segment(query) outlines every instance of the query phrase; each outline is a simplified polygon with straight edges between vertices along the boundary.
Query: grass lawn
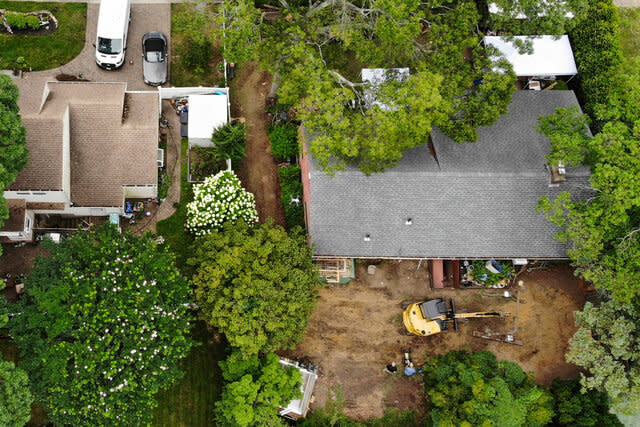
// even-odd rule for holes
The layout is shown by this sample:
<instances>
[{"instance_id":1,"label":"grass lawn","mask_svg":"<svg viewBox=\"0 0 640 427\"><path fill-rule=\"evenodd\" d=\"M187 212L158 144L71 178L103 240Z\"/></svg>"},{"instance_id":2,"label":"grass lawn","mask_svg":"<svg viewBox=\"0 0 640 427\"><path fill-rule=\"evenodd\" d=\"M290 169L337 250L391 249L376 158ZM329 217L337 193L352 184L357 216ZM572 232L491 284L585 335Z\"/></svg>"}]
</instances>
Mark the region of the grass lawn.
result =
<instances>
[{"instance_id":1,"label":"grass lawn","mask_svg":"<svg viewBox=\"0 0 640 427\"><path fill-rule=\"evenodd\" d=\"M627 59L631 59L640 55L640 8L618 8L621 20L621 42L624 55Z\"/></svg>"},{"instance_id":2,"label":"grass lawn","mask_svg":"<svg viewBox=\"0 0 640 427\"><path fill-rule=\"evenodd\" d=\"M184 272L186 271L186 261L189 255L189 248L193 242L193 237L189 234L185 232L184 225L186 220L187 204L192 200L193 196L192 185L187 182L187 159L188 141L186 138L181 140L181 198L179 206L174 214L170 217L157 223L157 234L162 235L173 250L176 255L178 267Z\"/></svg>"},{"instance_id":3,"label":"grass lawn","mask_svg":"<svg viewBox=\"0 0 640 427\"><path fill-rule=\"evenodd\" d=\"M39 10L47 10L53 13L59 24L59 28L50 35L18 35L0 34L0 69L12 69L15 60L20 56L24 57L28 66L35 70L42 70L54 68L65 64L78 55L84 46L87 8L86 3L62 3L34 2L0 1L0 8L23 12L27 12Z\"/></svg>"},{"instance_id":4,"label":"grass lawn","mask_svg":"<svg viewBox=\"0 0 640 427\"><path fill-rule=\"evenodd\" d=\"M202 427L214 425L213 418L215 402L219 399L222 388L222 377L218 362L225 359L225 342L214 342L212 332L208 330L204 322L198 321L191 335L201 344L192 350L189 356L181 361L181 366L186 375L179 382L169 389L160 391L156 396L158 403L153 415L152 426L163 427L169 426L180 427Z\"/></svg>"},{"instance_id":5,"label":"grass lawn","mask_svg":"<svg viewBox=\"0 0 640 427\"><path fill-rule=\"evenodd\" d=\"M158 406L154 412L152 425L160 427L169 426L200 427L213 425L213 411L215 402L219 399L223 382L218 362L225 359L225 343L213 341L213 332L208 331L204 322L199 321L194 328L192 336L201 344L192 350L189 356L180 362L185 375L175 386L157 393ZM180 205L172 216L157 224L157 233L163 236L176 255L178 267L188 276L188 269L186 262L194 239L184 231L186 215L186 204L193 199L192 185L187 182L187 159L188 139L183 139L181 143L181 198Z\"/></svg>"}]
</instances>

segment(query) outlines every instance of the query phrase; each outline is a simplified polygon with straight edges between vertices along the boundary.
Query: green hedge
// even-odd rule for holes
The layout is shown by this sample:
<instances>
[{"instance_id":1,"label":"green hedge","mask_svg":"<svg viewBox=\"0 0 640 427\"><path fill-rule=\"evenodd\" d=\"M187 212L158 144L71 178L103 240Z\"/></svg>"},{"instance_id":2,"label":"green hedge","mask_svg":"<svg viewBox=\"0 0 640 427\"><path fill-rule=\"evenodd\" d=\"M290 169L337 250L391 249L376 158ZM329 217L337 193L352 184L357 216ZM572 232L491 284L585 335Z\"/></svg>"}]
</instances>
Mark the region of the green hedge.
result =
<instances>
[{"instance_id":1,"label":"green hedge","mask_svg":"<svg viewBox=\"0 0 640 427\"><path fill-rule=\"evenodd\" d=\"M40 26L40 19L36 16L32 15L28 16L22 13L9 13L4 16L8 25L13 29L23 30L28 28L34 30L38 30Z\"/></svg>"},{"instance_id":2,"label":"green hedge","mask_svg":"<svg viewBox=\"0 0 640 427\"><path fill-rule=\"evenodd\" d=\"M289 161L296 158L298 154L297 127L291 123L285 123L283 124L277 124L272 126L269 131L269 138L271 145L271 149L275 159L279 162L285 161Z\"/></svg>"},{"instance_id":3,"label":"green hedge","mask_svg":"<svg viewBox=\"0 0 640 427\"><path fill-rule=\"evenodd\" d=\"M579 72L578 76L580 84L580 95L584 111L593 119L595 130L599 130L602 124L598 119L596 111L599 107L608 104L611 96L617 89L617 82L612 77L617 74L623 60L620 38L620 20L617 9L611 0L600 0L594 2L590 5L586 16L574 29L570 34Z\"/></svg>"},{"instance_id":4,"label":"green hedge","mask_svg":"<svg viewBox=\"0 0 640 427\"><path fill-rule=\"evenodd\" d=\"M287 227L289 230L297 226L304 227L304 212L302 198L303 200L303 189L301 179L301 171L299 166L287 166L279 169L279 173L281 189L281 203L284 211ZM299 199L299 203L292 203L291 200L296 198Z\"/></svg>"}]
</instances>

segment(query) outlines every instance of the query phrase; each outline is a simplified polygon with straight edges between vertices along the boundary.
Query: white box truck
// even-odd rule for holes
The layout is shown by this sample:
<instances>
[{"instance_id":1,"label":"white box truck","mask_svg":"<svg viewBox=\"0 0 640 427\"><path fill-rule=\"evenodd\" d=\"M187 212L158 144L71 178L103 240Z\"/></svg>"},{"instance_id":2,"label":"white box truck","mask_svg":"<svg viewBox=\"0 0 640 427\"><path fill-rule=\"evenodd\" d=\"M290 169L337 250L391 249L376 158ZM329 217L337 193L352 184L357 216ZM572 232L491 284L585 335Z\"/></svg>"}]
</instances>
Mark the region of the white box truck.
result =
<instances>
[{"instance_id":1,"label":"white box truck","mask_svg":"<svg viewBox=\"0 0 640 427\"><path fill-rule=\"evenodd\" d=\"M97 29L96 48L96 62L99 67L109 70L113 70L119 68L124 64L128 30L130 18L130 0L101 0L100 5Z\"/></svg>"}]
</instances>

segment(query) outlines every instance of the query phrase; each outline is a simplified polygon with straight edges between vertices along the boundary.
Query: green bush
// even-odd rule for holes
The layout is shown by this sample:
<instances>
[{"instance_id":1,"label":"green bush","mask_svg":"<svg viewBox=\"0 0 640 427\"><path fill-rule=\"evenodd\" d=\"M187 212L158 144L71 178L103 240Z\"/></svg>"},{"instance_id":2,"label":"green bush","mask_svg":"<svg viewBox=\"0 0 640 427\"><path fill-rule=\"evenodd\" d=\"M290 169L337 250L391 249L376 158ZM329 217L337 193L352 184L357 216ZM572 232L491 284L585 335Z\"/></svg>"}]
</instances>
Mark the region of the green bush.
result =
<instances>
[{"instance_id":1,"label":"green bush","mask_svg":"<svg viewBox=\"0 0 640 427\"><path fill-rule=\"evenodd\" d=\"M474 268L472 274L475 281L488 287L499 284L503 279L507 279L513 275L513 266L509 263L499 263L502 267L502 273L494 273L488 270L485 265L486 261L484 260L476 260L472 262ZM484 278L485 274L487 278Z\"/></svg>"},{"instance_id":2,"label":"green bush","mask_svg":"<svg viewBox=\"0 0 640 427\"><path fill-rule=\"evenodd\" d=\"M246 127L243 123L235 122L230 122L219 128L214 131L211 139L215 146L215 157L217 161L224 161L231 158L233 168L237 169L245 155L246 135Z\"/></svg>"},{"instance_id":3,"label":"green bush","mask_svg":"<svg viewBox=\"0 0 640 427\"><path fill-rule=\"evenodd\" d=\"M40 19L36 16L31 15L26 17L26 26L34 31L39 29L40 27Z\"/></svg>"},{"instance_id":4,"label":"green bush","mask_svg":"<svg viewBox=\"0 0 640 427\"><path fill-rule=\"evenodd\" d=\"M586 393L581 393L581 388L580 381L577 379L566 381L556 378L553 382L551 389L555 401L554 406L554 425L563 426L587 427L603 426L616 427L622 425L615 414L611 414L607 394L605 393L591 390Z\"/></svg>"},{"instance_id":5,"label":"green bush","mask_svg":"<svg viewBox=\"0 0 640 427\"><path fill-rule=\"evenodd\" d=\"M269 134L269 138L271 145L271 149L274 156L277 161L285 161L297 157L299 151L297 137L297 130L296 126L290 123L283 124L277 124L271 127Z\"/></svg>"},{"instance_id":6,"label":"green bush","mask_svg":"<svg viewBox=\"0 0 640 427\"><path fill-rule=\"evenodd\" d=\"M298 226L304 227L304 212L302 199L303 197L303 189L301 179L301 171L299 166L288 166L279 169L279 173L281 189L281 202L284 212L288 230ZM292 199L299 199L298 203L292 202Z\"/></svg>"},{"instance_id":7,"label":"green bush","mask_svg":"<svg viewBox=\"0 0 640 427\"><path fill-rule=\"evenodd\" d=\"M159 199L166 199L168 195L168 191L171 184L171 179L167 172L158 170L158 190L157 194Z\"/></svg>"},{"instance_id":8,"label":"green bush","mask_svg":"<svg viewBox=\"0 0 640 427\"><path fill-rule=\"evenodd\" d=\"M9 13L5 15L6 20L8 25L13 29L25 29L27 25L26 15L19 13Z\"/></svg>"},{"instance_id":9,"label":"green bush","mask_svg":"<svg viewBox=\"0 0 640 427\"><path fill-rule=\"evenodd\" d=\"M611 96L617 89L617 81L611 77L616 74L623 60L620 38L620 21L617 9L611 0L599 0L590 4L585 18L575 26L574 30L570 34L574 50L579 73L578 76L581 88L580 93L584 110L592 118L595 130L599 130L603 124L598 119L596 110L608 104Z\"/></svg>"}]
</instances>

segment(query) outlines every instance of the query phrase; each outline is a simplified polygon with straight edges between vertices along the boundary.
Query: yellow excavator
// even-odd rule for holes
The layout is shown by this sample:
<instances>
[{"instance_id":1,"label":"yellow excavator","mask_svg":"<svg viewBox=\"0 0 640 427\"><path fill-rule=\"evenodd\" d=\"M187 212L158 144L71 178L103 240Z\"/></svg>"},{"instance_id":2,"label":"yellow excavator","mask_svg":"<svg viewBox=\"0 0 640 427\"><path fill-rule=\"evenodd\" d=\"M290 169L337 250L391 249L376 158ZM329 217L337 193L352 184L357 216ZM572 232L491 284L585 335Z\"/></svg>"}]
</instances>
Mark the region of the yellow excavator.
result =
<instances>
[{"instance_id":1,"label":"yellow excavator","mask_svg":"<svg viewBox=\"0 0 640 427\"><path fill-rule=\"evenodd\" d=\"M479 318L501 318L509 316L509 313L497 312L493 311L489 312L456 313L455 306L453 299L450 300L450 308L449 310L443 297L422 302L411 303L407 306L403 314L403 318L404 326L410 334L421 336L428 336L448 331L446 322L453 321L455 331L458 331L458 319Z\"/></svg>"}]
</instances>

